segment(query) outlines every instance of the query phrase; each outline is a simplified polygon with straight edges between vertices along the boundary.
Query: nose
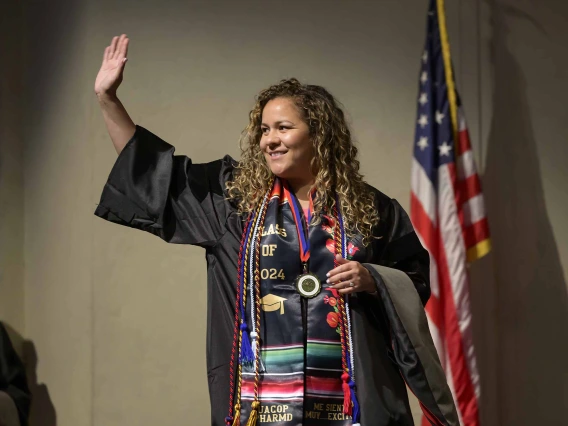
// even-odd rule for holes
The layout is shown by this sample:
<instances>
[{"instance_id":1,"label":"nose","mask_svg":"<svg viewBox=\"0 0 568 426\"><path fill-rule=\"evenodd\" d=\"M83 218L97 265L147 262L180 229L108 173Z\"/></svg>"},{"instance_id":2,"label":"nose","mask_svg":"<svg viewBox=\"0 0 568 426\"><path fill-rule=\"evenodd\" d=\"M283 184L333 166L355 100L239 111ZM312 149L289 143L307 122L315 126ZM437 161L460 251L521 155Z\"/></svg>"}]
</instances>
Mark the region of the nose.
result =
<instances>
[{"instance_id":1,"label":"nose","mask_svg":"<svg viewBox=\"0 0 568 426\"><path fill-rule=\"evenodd\" d=\"M265 138L265 143L271 148L272 148L280 144L280 139L276 130L270 130L269 133L265 135L264 140Z\"/></svg>"}]
</instances>

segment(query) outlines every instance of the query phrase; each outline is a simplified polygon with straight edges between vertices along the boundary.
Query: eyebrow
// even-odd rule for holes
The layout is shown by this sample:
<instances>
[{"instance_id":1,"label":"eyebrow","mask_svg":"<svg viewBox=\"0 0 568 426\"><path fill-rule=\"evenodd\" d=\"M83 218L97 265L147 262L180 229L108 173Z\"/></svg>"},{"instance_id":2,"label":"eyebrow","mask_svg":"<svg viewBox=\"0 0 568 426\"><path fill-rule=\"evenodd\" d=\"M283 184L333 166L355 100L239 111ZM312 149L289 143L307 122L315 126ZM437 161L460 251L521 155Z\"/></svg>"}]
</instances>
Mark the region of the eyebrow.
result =
<instances>
[{"instance_id":1,"label":"eyebrow","mask_svg":"<svg viewBox=\"0 0 568 426\"><path fill-rule=\"evenodd\" d=\"M293 125L295 125L295 123L289 120L280 120L274 123L277 125L279 125L283 123L289 123ZM269 125L263 122L262 121L261 126L265 126L269 127Z\"/></svg>"}]
</instances>

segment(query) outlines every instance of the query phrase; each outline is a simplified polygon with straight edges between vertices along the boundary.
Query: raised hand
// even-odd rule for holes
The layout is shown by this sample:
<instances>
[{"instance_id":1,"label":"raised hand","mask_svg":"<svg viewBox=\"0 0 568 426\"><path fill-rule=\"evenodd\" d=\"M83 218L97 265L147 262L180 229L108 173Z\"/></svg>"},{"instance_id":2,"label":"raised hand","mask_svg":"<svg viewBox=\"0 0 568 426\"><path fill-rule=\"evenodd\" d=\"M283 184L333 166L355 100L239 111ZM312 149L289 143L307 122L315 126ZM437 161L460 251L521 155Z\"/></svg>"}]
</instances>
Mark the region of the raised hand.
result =
<instances>
[{"instance_id":1,"label":"raised hand","mask_svg":"<svg viewBox=\"0 0 568 426\"><path fill-rule=\"evenodd\" d=\"M107 95L116 96L116 92L123 79L123 73L127 57L129 40L124 33L120 37L116 36L112 39L111 44L105 49L101 67L95 81L94 90L98 97Z\"/></svg>"}]
</instances>

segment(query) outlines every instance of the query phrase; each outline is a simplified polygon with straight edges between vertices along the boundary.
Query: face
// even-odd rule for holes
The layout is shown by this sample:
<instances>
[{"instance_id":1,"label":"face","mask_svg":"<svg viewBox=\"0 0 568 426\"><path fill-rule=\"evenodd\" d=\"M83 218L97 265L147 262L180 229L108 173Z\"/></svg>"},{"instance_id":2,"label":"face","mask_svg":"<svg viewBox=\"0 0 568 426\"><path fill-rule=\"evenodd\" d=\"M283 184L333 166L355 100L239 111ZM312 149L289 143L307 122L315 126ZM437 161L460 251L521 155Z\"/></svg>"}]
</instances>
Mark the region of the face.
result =
<instances>
[{"instance_id":1,"label":"face","mask_svg":"<svg viewBox=\"0 0 568 426\"><path fill-rule=\"evenodd\" d=\"M307 184L313 181L310 163L313 156L312 143L309 134L309 127L302 117L300 112L291 99L287 98L277 98L270 101L265 105L262 116L260 147L267 163L274 175L292 181L297 184Z\"/></svg>"}]
</instances>

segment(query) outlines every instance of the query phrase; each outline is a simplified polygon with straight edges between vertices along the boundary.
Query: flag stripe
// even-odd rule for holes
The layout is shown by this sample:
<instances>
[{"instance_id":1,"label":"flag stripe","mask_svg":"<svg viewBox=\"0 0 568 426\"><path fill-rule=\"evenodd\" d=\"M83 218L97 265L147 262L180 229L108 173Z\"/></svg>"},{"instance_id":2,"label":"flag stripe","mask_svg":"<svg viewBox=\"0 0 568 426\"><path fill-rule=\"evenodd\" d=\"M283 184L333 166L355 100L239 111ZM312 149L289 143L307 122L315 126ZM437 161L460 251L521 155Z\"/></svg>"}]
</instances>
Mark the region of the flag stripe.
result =
<instances>
[{"instance_id":1,"label":"flag stripe","mask_svg":"<svg viewBox=\"0 0 568 426\"><path fill-rule=\"evenodd\" d=\"M433 185L425 171L418 161L414 160L413 163L413 172L411 176L411 185L413 194L420 202L423 210L433 224L437 224L437 210L436 203L437 197Z\"/></svg>"},{"instance_id":2,"label":"flag stripe","mask_svg":"<svg viewBox=\"0 0 568 426\"><path fill-rule=\"evenodd\" d=\"M473 175L468 178L464 180L458 182L458 193L460 194L462 203L466 203L476 197L480 196L481 204L483 200L481 188L481 183L479 179L478 175ZM483 203L481 208L483 209L482 213L484 214L484 208Z\"/></svg>"},{"instance_id":3,"label":"flag stripe","mask_svg":"<svg viewBox=\"0 0 568 426\"><path fill-rule=\"evenodd\" d=\"M469 179L469 178L478 176L476 170L473 155L473 151L469 150L458 157L458 163L457 161L458 169L458 178L460 181ZM480 191L475 192L479 193Z\"/></svg>"},{"instance_id":4,"label":"flag stripe","mask_svg":"<svg viewBox=\"0 0 568 426\"><path fill-rule=\"evenodd\" d=\"M474 247L478 242L482 242L488 239L489 237L487 218L486 217L472 224L465 228L464 232L465 242L467 247Z\"/></svg>"},{"instance_id":5,"label":"flag stripe","mask_svg":"<svg viewBox=\"0 0 568 426\"><path fill-rule=\"evenodd\" d=\"M464 218L464 225L467 226L480 221L485 218L485 212L483 194L479 194L471 198L466 202L462 206Z\"/></svg>"}]
</instances>

